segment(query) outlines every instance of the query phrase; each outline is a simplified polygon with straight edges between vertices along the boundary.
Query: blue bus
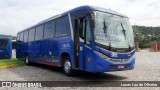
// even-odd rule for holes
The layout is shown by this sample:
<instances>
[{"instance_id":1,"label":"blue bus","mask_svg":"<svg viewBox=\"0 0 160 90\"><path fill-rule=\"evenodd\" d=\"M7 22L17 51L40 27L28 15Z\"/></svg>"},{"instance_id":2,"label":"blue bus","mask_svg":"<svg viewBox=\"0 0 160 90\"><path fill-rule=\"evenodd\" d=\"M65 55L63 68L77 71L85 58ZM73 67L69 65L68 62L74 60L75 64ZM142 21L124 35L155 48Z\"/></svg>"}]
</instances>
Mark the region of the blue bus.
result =
<instances>
[{"instance_id":1,"label":"blue bus","mask_svg":"<svg viewBox=\"0 0 160 90\"><path fill-rule=\"evenodd\" d=\"M11 37L0 37L0 59L10 59L12 56L12 41Z\"/></svg>"},{"instance_id":2,"label":"blue bus","mask_svg":"<svg viewBox=\"0 0 160 90\"><path fill-rule=\"evenodd\" d=\"M30 64L31 62L36 63L49 65L54 66L63 67L65 75L72 75L75 70L82 70L95 73L102 72L129 70L133 69L135 64L135 59L134 38L133 31L131 26L129 22L129 18L122 14L115 11L110 10L98 7L90 6L81 6L56 16L52 17L22 31L18 32L17 37L17 51L16 49L17 58L24 60L26 64Z\"/></svg>"}]
</instances>

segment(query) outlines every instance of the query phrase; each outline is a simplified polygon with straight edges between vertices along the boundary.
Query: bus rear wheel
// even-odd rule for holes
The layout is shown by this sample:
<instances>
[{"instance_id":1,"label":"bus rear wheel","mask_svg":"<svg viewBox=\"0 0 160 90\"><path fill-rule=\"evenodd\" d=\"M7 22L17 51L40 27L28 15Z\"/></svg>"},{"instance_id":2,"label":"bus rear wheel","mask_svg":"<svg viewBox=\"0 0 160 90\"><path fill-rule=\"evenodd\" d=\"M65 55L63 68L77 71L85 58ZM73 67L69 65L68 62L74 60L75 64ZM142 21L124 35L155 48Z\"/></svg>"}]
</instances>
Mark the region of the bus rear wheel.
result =
<instances>
[{"instance_id":1,"label":"bus rear wheel","mask_svg":"<svg viewBox=\"0 0 160 90\"><path fill-rule=\"evenodd\" d=\"M29 59L28 55L25 55L25 63L26 65L30 65Z\"/></svg>"},{"instance_id":2,"label":"bus rear wheel","mask_svg":"<svg viewBox=\"0 0 160 90\"><path fill-rule=\"evenodd\" d=\"M73 71L70 60L67 56L64 60L63 68L64 72L67 76L72 76L74 72Z\"/></svg>"}]
</instances>

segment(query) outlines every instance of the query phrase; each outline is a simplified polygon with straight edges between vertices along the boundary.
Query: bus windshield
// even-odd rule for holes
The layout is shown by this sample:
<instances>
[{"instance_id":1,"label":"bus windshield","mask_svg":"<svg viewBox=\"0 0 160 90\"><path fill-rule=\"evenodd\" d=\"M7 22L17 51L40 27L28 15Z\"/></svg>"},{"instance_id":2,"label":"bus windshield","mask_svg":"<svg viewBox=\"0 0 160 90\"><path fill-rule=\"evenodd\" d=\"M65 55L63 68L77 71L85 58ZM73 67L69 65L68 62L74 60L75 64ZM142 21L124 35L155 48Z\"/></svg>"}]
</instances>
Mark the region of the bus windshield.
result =
<instances>
[{"instance_id":1,"label":"bus windshield","mask_svg":"<svg viewBox=\"0 0 160 90\"><path fill-rule=\"evenodd\" d=\"M100 44L113 48L122 48L127 49L132 47L133 49L134 45L134 40L133 31L128 18L120 16L107 13L103 12L100 12L96 11L95 14L95 22L94 37L94 41L99 44Z\"/></svg>"},{"instance_id":2,"label":"bus windshield","mask_svg":"<svg viewBox=\"0 0 160 90\"><path fill-rule=\"evenodd\" d=\"M0 40L0 48L8 46L8 44L7 40Z\"/></svg>"}]
</instances>

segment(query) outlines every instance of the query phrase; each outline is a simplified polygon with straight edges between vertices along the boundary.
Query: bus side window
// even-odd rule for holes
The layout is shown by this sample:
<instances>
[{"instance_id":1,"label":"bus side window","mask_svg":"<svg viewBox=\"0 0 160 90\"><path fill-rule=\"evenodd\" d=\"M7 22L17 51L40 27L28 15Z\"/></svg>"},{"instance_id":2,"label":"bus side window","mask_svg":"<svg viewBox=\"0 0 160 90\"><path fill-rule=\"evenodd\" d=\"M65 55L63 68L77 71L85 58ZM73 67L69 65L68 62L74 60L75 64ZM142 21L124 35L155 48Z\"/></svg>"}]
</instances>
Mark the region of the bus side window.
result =
<instances>
[{"instance_id":1,"label":"bus side window","mask_svg":"<svg viewBox=\"0 0 160 90\"><path fill-rule=\"evenodd\" d=\"M42 25L40 25L36 27L35 36L35 40L42 40L43 38L44 27L43 23Z\"/></svg>"},{"instance_id":2,"label":"bus side window","mask_svg":"<svg viewBox=\"0 0 160 90\"><path fill-rule=\"evenodd\" d=\"M29 33L28 42L34 41L35 33L35 28L33 28L29 30Z\"/></svg>"},{"instance_id":3,"label":"bus side window","mask_svg":"<svg viewBox=\"0 0 160 90\"><path fill-rule=\"evenodd\" d=\"M85 43L87 46L91 46L91 42L90 31L90 24L89 20L86 19L86 32Z\"/></svg>"},{"instance_id":4,"label":"bus side window","mask_svg":"<svg viewBox=\"0 0 160 90\"><path fill-rule=\"evenodd\" d=\"M21 34L17 34L17 41L19 41L20 35Z\"/></svg>"},{"instance_id":5,"label":"bus side window","mask_svg":"<svg viewBox=\"0 0 160 90\"><path fill-rule=\"evenodd\" d=\"M28 31L25 31L24 34L24 42L28 42Z\"/></svg>"},{"instance_id":6,"label":"bus side window","mask_svg":"<svg viewBox=\"0 0 160 90\"><path fill-rule=\"evenodd\" d=\"M55 30L55 21L49 21L51 22L47 22L45 25L44 35L44 39L51 38L55 37L54 36Z\"/></svg>"},{"instance_id":7,"label":"bus side window","mask_svg":"<svg viewBox=\"0 0 160 90\"><path fill-rule=\"evenodd\" d=\"M80 25L79 26L79 34L80 38L84 40L85 34L85 18L83 18L79 19L80 24L79 22Z\"/></svg>"},{"instance_id":8,"label":"bus side window","mask_svg":"<svg viewBox=\"0 0 160 90\"><path fill-rule=\"evenodd\" d=\"M70 35L69 21L68 17L66 16L63 17L58 19L57 18L56 25L56 30L55 37L67 36Z\"/></svg>"},{"instance_id":9,"label":"bus side window","mask_svg":"<svg viewBox=\"0 0 160 90\"><path fill-rule=\"evenodd\" d=\"M23 42L24 37L24 33L22 32L20 35L20 41Z\"/></svg>"}]
</instances>

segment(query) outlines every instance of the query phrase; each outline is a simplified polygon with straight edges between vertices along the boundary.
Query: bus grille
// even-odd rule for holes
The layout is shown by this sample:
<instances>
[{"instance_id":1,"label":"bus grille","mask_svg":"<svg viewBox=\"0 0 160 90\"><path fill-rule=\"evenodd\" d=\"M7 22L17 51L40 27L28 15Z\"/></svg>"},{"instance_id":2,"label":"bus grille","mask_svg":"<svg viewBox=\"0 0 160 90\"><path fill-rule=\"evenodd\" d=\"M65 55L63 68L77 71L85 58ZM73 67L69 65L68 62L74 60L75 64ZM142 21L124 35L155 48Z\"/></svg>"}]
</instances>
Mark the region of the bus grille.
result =
<instances>
[{"instance_id":1,"label":"bus grille","mask_svg":"<svg viewBox=\"0 0 160 90\"><path fill-rule=\"evenodd\" d=\"M130 60L130 58L126 59L112 59L114 58L110 59L110 61L115 62L126 62Z\"/></svg>"}]
</instances>

